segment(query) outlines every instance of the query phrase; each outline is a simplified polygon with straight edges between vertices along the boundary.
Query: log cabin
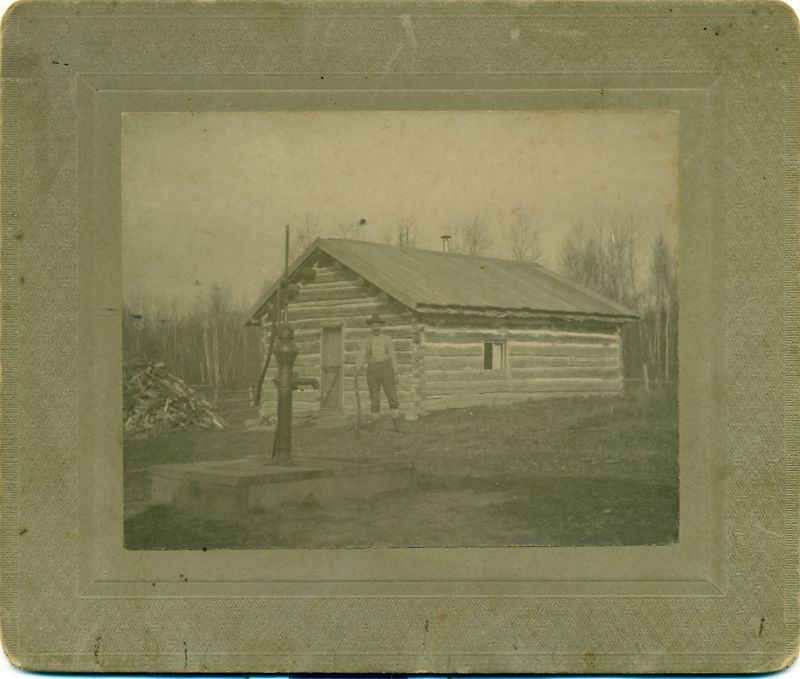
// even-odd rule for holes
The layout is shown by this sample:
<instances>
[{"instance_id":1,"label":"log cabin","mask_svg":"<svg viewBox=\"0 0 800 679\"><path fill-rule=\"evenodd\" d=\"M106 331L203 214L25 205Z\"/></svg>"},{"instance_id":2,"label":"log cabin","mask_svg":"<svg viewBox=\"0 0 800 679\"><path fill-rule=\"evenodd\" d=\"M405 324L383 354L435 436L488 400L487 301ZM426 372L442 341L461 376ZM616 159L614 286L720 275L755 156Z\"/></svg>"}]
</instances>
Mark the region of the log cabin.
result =
<instances>
[{"instance_id":1,"label":"log cabin","mask_svg":"<svg viewBox=\"0 0 800 679\"><path fill-rule=\"evenodd\" d=\"M623 389L621 327L637 316L630 310L537 264L341 239L318 239L296 259L287 272L296 293L289 303L288 314L299 351L294 370L301 376L317 378L321 388L294 393L295 415L353 413L356 409L354 366L358 349L368 333L367 319L377 312L386 320L383 331L392 338L398 362L397 382L402 414L411 420L432 410L508 403L532 398L617 393ZM248 324L262 326L269 332L279 280L271 286L250 314ZM271 387L276 368L272 361L262 396L262 417L275 410L276 393ZM359 376L361 408L369 409L364 375Z\"/></svg>"}]
</instances>

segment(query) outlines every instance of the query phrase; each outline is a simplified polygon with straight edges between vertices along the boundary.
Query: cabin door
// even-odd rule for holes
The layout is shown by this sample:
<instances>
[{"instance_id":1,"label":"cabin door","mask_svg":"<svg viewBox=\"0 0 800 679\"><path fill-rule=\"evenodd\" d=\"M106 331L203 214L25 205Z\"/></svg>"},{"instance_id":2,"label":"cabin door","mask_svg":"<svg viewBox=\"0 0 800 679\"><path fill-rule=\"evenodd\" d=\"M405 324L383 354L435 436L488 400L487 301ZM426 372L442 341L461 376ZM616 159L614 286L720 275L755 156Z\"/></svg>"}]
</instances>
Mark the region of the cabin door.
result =
<instances>
[{"instance_id":1,"label":"cabin door","mask_svg":"<svg viewBox=\"0 0 800 679\"><path fill-rule=\"evenodd\" d=\"M321 409L340 409L342 402L343 372L342 327L322 328L321 365Z\"/></svg>"}]
</instances>

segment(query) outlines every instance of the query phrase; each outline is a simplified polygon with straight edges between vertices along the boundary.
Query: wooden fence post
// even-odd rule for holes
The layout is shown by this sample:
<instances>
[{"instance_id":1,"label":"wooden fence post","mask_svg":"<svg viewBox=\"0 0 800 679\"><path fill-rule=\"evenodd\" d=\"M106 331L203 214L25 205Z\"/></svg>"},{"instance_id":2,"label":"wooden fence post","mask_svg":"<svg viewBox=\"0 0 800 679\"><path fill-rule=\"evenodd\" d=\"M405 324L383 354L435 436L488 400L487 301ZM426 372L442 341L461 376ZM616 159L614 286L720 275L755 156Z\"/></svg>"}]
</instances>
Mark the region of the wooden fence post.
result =
<instances>
[{"instance_id":1,"label":"wooden fence post","mask_svg":"<svg viewBox=\"0 0 800 679\"><path fill-rule=\"evenodd\" d=\"M647 363L643 363L642 366L643 381L645 390L649 390L650 386L649 385L648 371L648 367Z\"/></svg>"}]
</instances>

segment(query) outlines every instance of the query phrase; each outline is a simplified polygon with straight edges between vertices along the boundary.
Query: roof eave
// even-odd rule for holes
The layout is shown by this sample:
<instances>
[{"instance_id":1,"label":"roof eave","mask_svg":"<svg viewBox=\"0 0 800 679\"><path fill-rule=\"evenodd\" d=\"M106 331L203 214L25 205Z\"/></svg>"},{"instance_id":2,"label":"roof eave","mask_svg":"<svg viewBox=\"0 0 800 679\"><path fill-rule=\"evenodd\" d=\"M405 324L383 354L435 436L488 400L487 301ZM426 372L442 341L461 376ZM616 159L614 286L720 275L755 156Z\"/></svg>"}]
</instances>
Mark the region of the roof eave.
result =
<instances>
[{"instance_id":1,"label":"roof eave","mask_svg":"<svg viewBox=\"0 0 800 679\"><path fill-rule=\"evenodd\" d=\"M525 308L487 307L472 307L456 305L421 304L416 305L416 311L421 314L434 314L447 309L460 315L467 315L471 314L479 315L483 312L491 312L511 314L525 314L529 318L546 317L554 317L558 318L571 317L585 318L587 320L600 320L611 323L621 323L639 320L639 316L631 312L627 314L610 314L599 312L561 311Z\"/></svg>"},{"instance_id":2,"label":"roof eave","mask_svg":"<svg viewBox=\"0 0 800 679\"><path fill-rule=\"evenodd\" d=\"M281 274L270 286L259 302L253 306L248 314L245 326L260 325L260 318L266 314L266 309L271 299L275 294L281 282L285 276L289 278L303 265L308 258L317 248L321 248L322 242L322 238L317 238L298 256L289 268L287 274Z\"/></svg>"}]
</instances>

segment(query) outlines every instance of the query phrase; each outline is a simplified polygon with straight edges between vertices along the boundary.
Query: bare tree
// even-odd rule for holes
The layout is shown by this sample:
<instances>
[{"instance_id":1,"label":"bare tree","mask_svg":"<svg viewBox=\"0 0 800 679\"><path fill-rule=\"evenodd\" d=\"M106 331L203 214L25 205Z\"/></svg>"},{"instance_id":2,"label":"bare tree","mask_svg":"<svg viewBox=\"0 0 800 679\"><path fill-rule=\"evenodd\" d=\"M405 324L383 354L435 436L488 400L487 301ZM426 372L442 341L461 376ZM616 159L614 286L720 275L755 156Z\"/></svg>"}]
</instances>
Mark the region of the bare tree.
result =
<instances>
[{"instance_id":1,"label":"bare tree","mask_svg":"<svg viewBox=\"0 0 800 679\"><path fill-rule=\"evenodd\" d=\"M560 260L561 269L567 276L580 283L599 292L604 292L605 283L603 242L600 234L595 230L588 229L583 222L576 222L569 231L562 245Z\"/></svg>"},{"instance_id":2,"label":"bare tree","mask_svg":"<svg viewBox=\"0 0 800 679\"><path fill-rule=\"evenodd\" d=\"M363 233L366 228L368 223L366 218L361 217L355 221L350 225L349 238L356 240L361 240L363 236Z\"/></svg>"},{"instance_id":3,"label":"bare tree","mask_svg":"<svg viewBox=\"0 0 800 679\"><path fill-rule=\"evenodd\" d=\"M249 307L247 300L234 301L229 291L214 285L200 290L196 299L191 304L179 298L147 297L140 294L125 306L123 320L123 350L125 361L141 356L164 363L167 369L192 384L245 387L251 384L260 367L260 356L257 343L247 341L247 333L253 331L243 326Z\"/></svg>"},{"instance_id":4,"label":"bare tree","mask_svg":"<svg viewBox=\"0 0 800 679\"><path fill-rule=\"evenodd\" d=\"M677 355L677 322L678 306L675 258L664 236L659 233L650 248L648 266L640 265L639 255L638 228L635 215L629 214L607 217L595 216L592 229L580 223L573 226L564 241L560 255L561 269L565 274L589 288L611 298L637 313L640 321L622 326L623 352L628 376L643 373L645 364L651 368L650 376L658 382L671 383L676 373Z\"/></svg>"},{"instance_id":5,"label":"bare tree","mask_svg":"<svg viewBox=\"0 0 800 679\"><path fill-rule=\"evenodd\" d=\"M581 221L574 225L563 242L560 257L561 270L570 278L612 299L638 313L642 310L642 300L639 290L638 246L634 216L629 215L625 218L596 214L590 227ZM629 373L638 372L643 364L649 361L649 350L647 346L646 329L642 323L626 324L623 328L623 353Z\"/></svg>"},{"instance_id":6,"label":"bare tree","mask_svg":"<svg viewBox=\"0 0 800 679\"><path fill-rule=\"evenodd\" d=\"M634 216L629 216L624 219L595 216L592 227L588 229L583 222L576 223L569 232L562 246L560 260L562 270L571 278L633 309L638 308L640 301L638 278L638 243Z\"/></svg>"},{"instance_id":7,"label":"bare tree","mask_svg":"<svg viewBox=\"0 0 800 679\"><path fill-rule=\"evenodd\" d=\"M541 242L541 229L534 213L523 210L519 205L511 211L514 218L509 230L508 241L512 258L519 261L529 261L543 263L544 254Z\"/></svg>"},{"instance_id":8,"label":"bare tree","mask_svg":"<svg viewBox=\"0 0 800 679\"><path fill-rule=\"evenodd\" d=\"M665 383L670 380L676 364L677 318L677 280L675 259L669 246L663 235L659 234L654 241L651 250L650 275L651 300L654 329L652 336L653 353L657 363L662 369Z\"/></svg>"},{"instance_id":9,"label":"bare tree","mask_svg":"<svg viewBox=\"0 0 800 679\"><path fill-rule=\"evenodd\" d=\"M318 215L310 213L306 213L302 224L297 228L291 230L290 259L296 258L321 235L320 219Z\"/></svg>"},{"instance_id":10,"label":"bare tree","mask_svg":"<svg viewBox=\"0 0 800 679\"><path fill-rule=\"evenodd\" d=\"M396 244L402 247L417 247L417 236L414 218L407 215L399 218L395 226L392 241Z\"/></svg>"},{"instance_id":11,"label":"bare tree","mask_svg":"<svg viewBox=\"0 0 800 679\"><path fill-rule=\"evenodd\" d=\"M638 260L638 247L637 232L633 216L630 215L623 220L618 218L608 225L597 227L605 241L603 249L603 263L604 267L603 276L603 292L623 304L632 308L637 308L641 301L639 297L639 287L637 278Z\"/></svg>"},{"instance_id":12,"label":"bare tree","mask_svg":"<svg viewBox=\"0 0 800 679\"><path fill-rule=\"evenodd\" d=\"M490 243L490 238L485 223L481 214L477 211L470 216L466 218L456 227L453 242L453 251L459 253L471 255L477 255L484 254L488 251Z\"/></svg>"}]
</instances>

